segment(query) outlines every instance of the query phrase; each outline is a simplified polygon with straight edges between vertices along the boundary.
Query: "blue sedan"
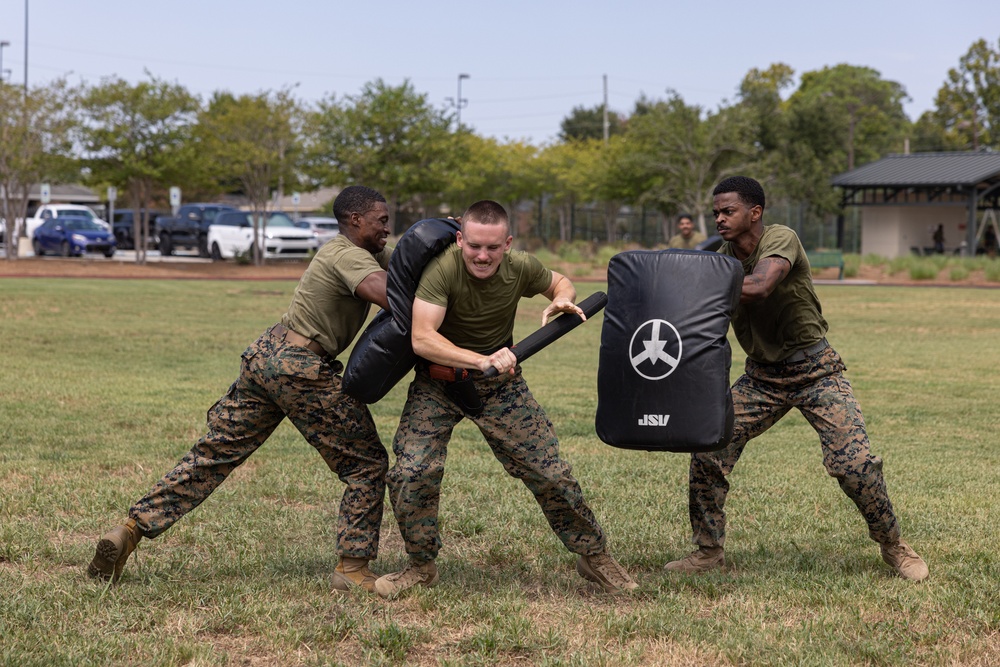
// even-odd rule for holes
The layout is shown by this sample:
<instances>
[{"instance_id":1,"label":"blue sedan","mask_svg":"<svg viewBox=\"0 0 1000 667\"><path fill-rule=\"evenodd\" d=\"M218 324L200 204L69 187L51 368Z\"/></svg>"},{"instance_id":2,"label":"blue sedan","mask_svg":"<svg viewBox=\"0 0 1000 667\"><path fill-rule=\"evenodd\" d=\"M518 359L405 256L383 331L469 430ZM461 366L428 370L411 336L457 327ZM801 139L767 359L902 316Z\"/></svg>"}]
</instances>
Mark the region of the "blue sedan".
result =
<instances>
[{"instance_id":1,"label":"blue sedan","mask_svg":"<svg viewBox=\"0 0 1000 667\"><path fill-rule=\"evenodd\" d=\"M116 240L113 234L91 219L78 216L63 216L49 219L34 230L32 243L35 256L43 256L48 250L64 257L78 256L88 252L101 252L107 257L113 256L116 249Z\"/></svg>"}]
</instances>

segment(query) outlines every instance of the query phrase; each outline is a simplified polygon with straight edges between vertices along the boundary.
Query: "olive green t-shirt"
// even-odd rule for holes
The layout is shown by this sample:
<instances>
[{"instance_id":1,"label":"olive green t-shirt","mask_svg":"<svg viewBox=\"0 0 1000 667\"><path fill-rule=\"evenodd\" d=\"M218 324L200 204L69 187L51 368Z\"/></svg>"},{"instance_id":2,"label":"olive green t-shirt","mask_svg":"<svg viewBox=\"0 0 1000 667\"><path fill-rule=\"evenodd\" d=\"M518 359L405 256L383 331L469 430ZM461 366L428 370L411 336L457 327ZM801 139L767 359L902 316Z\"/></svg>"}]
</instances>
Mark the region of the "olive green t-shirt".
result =
<instances>
[{"instance_id":1,"label":"olive green t-shirt","mask_svg":"<svg viewBox=\"0 0 1000 667\"><path fill-rule=\"evenodd\" d=\"M753 254L742 262L745 274L751 274L760 259L771 256L783 257L791 264L790 272L766 299L755 303L739 304L732 317L732 326L740 345L751 359L763 363L773 363L787 358L796 351L807 347L821 340L828 330L828 325L821 313L821 306L813 288L811 271L805 251L794 231L783 225L764 226L763 236ZM720 253L735 256L729 243L725 241L719 249Z\"/></svg>"},{"instance_id":2,"label":"olive green t-shirt","mask_svg":"<svg viewBox=\"0 0 1000 667\"><path fill-rule=\"evenodd\" d=\"M354 292L360 283L371 274L387 268L391 250L388 246L375 255L357 246L343 234L322 245L307 267L294 292L289 308L281 320L282 324L300 334L319 342L328 353L335 357L349 345L363 326L369 312L371 303L357 297Z\"/></svg>"},{"instance_id":3,"label":"olive green t-shirt","mask_svg":"<svg viewBox=\"0 0 1000 667\"><path fill-rule=\"evenodd\" d=\"M696 245L706 240L706 236L698 231L694 231L689 239L685 239L682 234L677 234L670 238L667 245L671 249L694 249Z\"/></svg>"},{"instance_id":4,"label":"olive green t-shirt","mask_svg":"<svg viewBox=\"0 0 1000 667\"><path fill-rule=\"evenodd\" d=\"M415 294L421 300L447 308L444 320L438 331L456 346L480 353L489 353L509 344L512 338L517 305L521 297L532 297L550 288L553 274L534 257L519 251L511 251L505 254L496 273L486 280L473 277L466 269L458 246L454 245L442 252L425 267Z\"/></svg>"}]
</instances>

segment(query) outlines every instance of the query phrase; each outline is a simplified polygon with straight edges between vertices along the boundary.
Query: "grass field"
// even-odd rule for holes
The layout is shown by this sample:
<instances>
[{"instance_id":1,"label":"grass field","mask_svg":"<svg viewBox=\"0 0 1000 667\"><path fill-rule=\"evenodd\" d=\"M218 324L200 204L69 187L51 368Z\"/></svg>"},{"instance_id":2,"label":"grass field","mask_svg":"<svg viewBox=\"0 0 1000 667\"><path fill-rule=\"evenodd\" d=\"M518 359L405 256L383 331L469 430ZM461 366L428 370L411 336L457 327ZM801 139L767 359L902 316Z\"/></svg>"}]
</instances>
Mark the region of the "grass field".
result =
<instances>
[{"instance_id":1,"label":"grass field","mask_svg":"<svg viewBox=\"0 0 1000 667\"><path fill-rule=\"evenodd\" d=\"M142 541L118 587L103 586L84 575L98 535L123 519L129 506L184 454L202 432L205 412L236 377L240 351L283 313L295 285L289 282L132 281L4 279L0 286L0 549L0 665L322 665L345 664L494 665L1000 665L1000 445L997 434L1000 393L1000 290L819 286L833 344L845 357L906 538L929 561L931 579L917 586L890 575L852 504L823 470L817 438L797 412L751 444L730 480L728 570L700 577L666 575L662 565L690 550L686 503L687 456L611 449L594 435L600 317L524 364L534 394L546 408L590 503L609 536L612 551L642 585L637 595L611 599L575 575L574 557L563 549L524 486L506 476L475 429L462 423L451 443L442 501L441 584L391 603L360 593L341 598L331 591L336 513L342 486L288 422L205 503L156 541ZM387 511L377 572L397 570L405 560L391 513ZM372 409L384 442L390 443L406 388L401 385ZM536 327L542 301L525 303L518 324L520 336ZM582 296L604 285L580 285ZM737 349L733 373L743 366Z\"/></svg>"}]
</instances>

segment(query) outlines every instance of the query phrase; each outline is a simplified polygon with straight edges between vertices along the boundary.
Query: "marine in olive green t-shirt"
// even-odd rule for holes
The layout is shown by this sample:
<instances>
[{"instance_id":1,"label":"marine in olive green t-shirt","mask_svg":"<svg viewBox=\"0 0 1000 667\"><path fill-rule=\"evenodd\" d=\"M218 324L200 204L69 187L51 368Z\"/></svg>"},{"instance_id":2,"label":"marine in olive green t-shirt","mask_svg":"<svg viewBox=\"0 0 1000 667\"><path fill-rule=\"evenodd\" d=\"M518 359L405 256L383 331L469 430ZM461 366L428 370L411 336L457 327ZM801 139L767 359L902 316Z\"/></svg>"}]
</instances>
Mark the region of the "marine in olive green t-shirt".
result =
<instances>
[{"instance_id":1,"label":"marine in olive green t-shirt","mask_svg":"<svg viewBox=\"0 0 1000 667\"><path fill-rule=\"evenodd\" d=\"M667 247L671 249L695 249L696 246L706 240L706 235L698 231L694 231L690 237L686 239L682 234L677 234L670 238L668 242Z\"/></svg>"},{"instance_id":2,"label":"marine in olive green t-shirt","mask_svg":"<svg viewBox=\"0 0 1000 667\"><path fill-rule=\"evenodd\" d=\"M375 255L351 242L345 235L339 235L321 247L306 269L293 295L289 308L281 320L282 324L303 336L319 342L328 353L335 357L349 345L363 326L372 304L355 296L356 287L370 274L387 269L391 250L388 246Z\"/></svg>"},{"instance_id":3,"label":"marine in olive green t-shirt","mask_svg":"<svg viewBox=\"0 0 1000 667\"><path fill-rule=\"evenodd\" d=\"M741 346L750 358L760 363L773 363L786 359L799 349L803 349L823 339L829 327L821 312L821 306L814 290L811 271L805 251L794 231L784 225L771 225L763 227L763 234L753 254L742 262L745 274L750 276L760 259L771 256L785 258L791 266L788 276L779 282L769 297L756 303L742 303L736 308L732 320L733 329ZM735 257L729 242L724 242L718 252Z\"/></svg>"},{"instance_id":4,"label":"marine in olive green t-shirt","mask_svg":"<svg viewBox=\"0 0 1000 667\"><path fill-rule=\"evenodd\" d=\"M530 297L542 293L550 287L553 275L537 258L520 251L507 252L496 273L484 280L471 276L466 269L459 246L453 245L436 257L425 267L415 294L416 298L448 309L438 332L457 347L485 354L511 344L517 304L521 297Z\"/></svg>"}]
</instances>

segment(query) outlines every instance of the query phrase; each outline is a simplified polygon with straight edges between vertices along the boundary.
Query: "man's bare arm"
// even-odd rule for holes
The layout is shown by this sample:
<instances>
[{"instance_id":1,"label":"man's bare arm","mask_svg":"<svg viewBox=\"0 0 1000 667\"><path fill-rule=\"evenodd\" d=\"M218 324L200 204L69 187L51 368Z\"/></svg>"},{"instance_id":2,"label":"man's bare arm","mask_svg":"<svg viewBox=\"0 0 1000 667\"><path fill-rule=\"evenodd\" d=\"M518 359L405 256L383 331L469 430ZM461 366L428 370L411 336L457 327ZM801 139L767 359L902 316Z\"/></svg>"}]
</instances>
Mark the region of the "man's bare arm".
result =
<instances>
[{"instance_id":1,"label":"man's bare arm","mask_svg":"<svg viewBox=\"0 0 1000 667\"><path fill-rule=\"evenodd\" d=\"M411 338L413 350L419 356L431 362L459 368L473 368L483 371L493 366L501 373L510 371L516 364L516 358L509 348L504 348L491 355L487 356L457 346L438 332L446 313L447 308L415 298L412 311Z\"/></svg>"},{"instance_id":2,"label":"man's bare arm","mask_svg":"<svg viewBox=\"0 0 1000 667\"><path fill-rule=\"evenodd\" d=\"M359 284L355 290L355 295L359 298L379 306L384 309L389 310L389 306L386 293L387 275L386 271L377 271L370 274Z\"/></svg>"},{"instance_id":3,"label":"man's bare arm","mask_svg":"<svg viewBox=\"0 0 1000 667\"><path fill-rule=\"evenodd\" d=\"M776 287L788 274L791 268L790 263L784 258L776 256L769 256L759 260L751 274L744 277L740 303L751 303L760 301L768 297Z\"/></svg>"},{"instance_id":4,"label":"man's bare arm","mask_svg":"<svg viewBox=\"0 0 1000 667\"><path fill-rule=\"evenodd\" d=\"M552 280L548 289L542 294L552 302L544 309L542 317L542 327L546 324L551 316L557 313L566 312L577 313L585 322L586 316L580 308L575 305L576 291L571 281L563 275L553 271Z\"/></svg>"}]
</instances>

